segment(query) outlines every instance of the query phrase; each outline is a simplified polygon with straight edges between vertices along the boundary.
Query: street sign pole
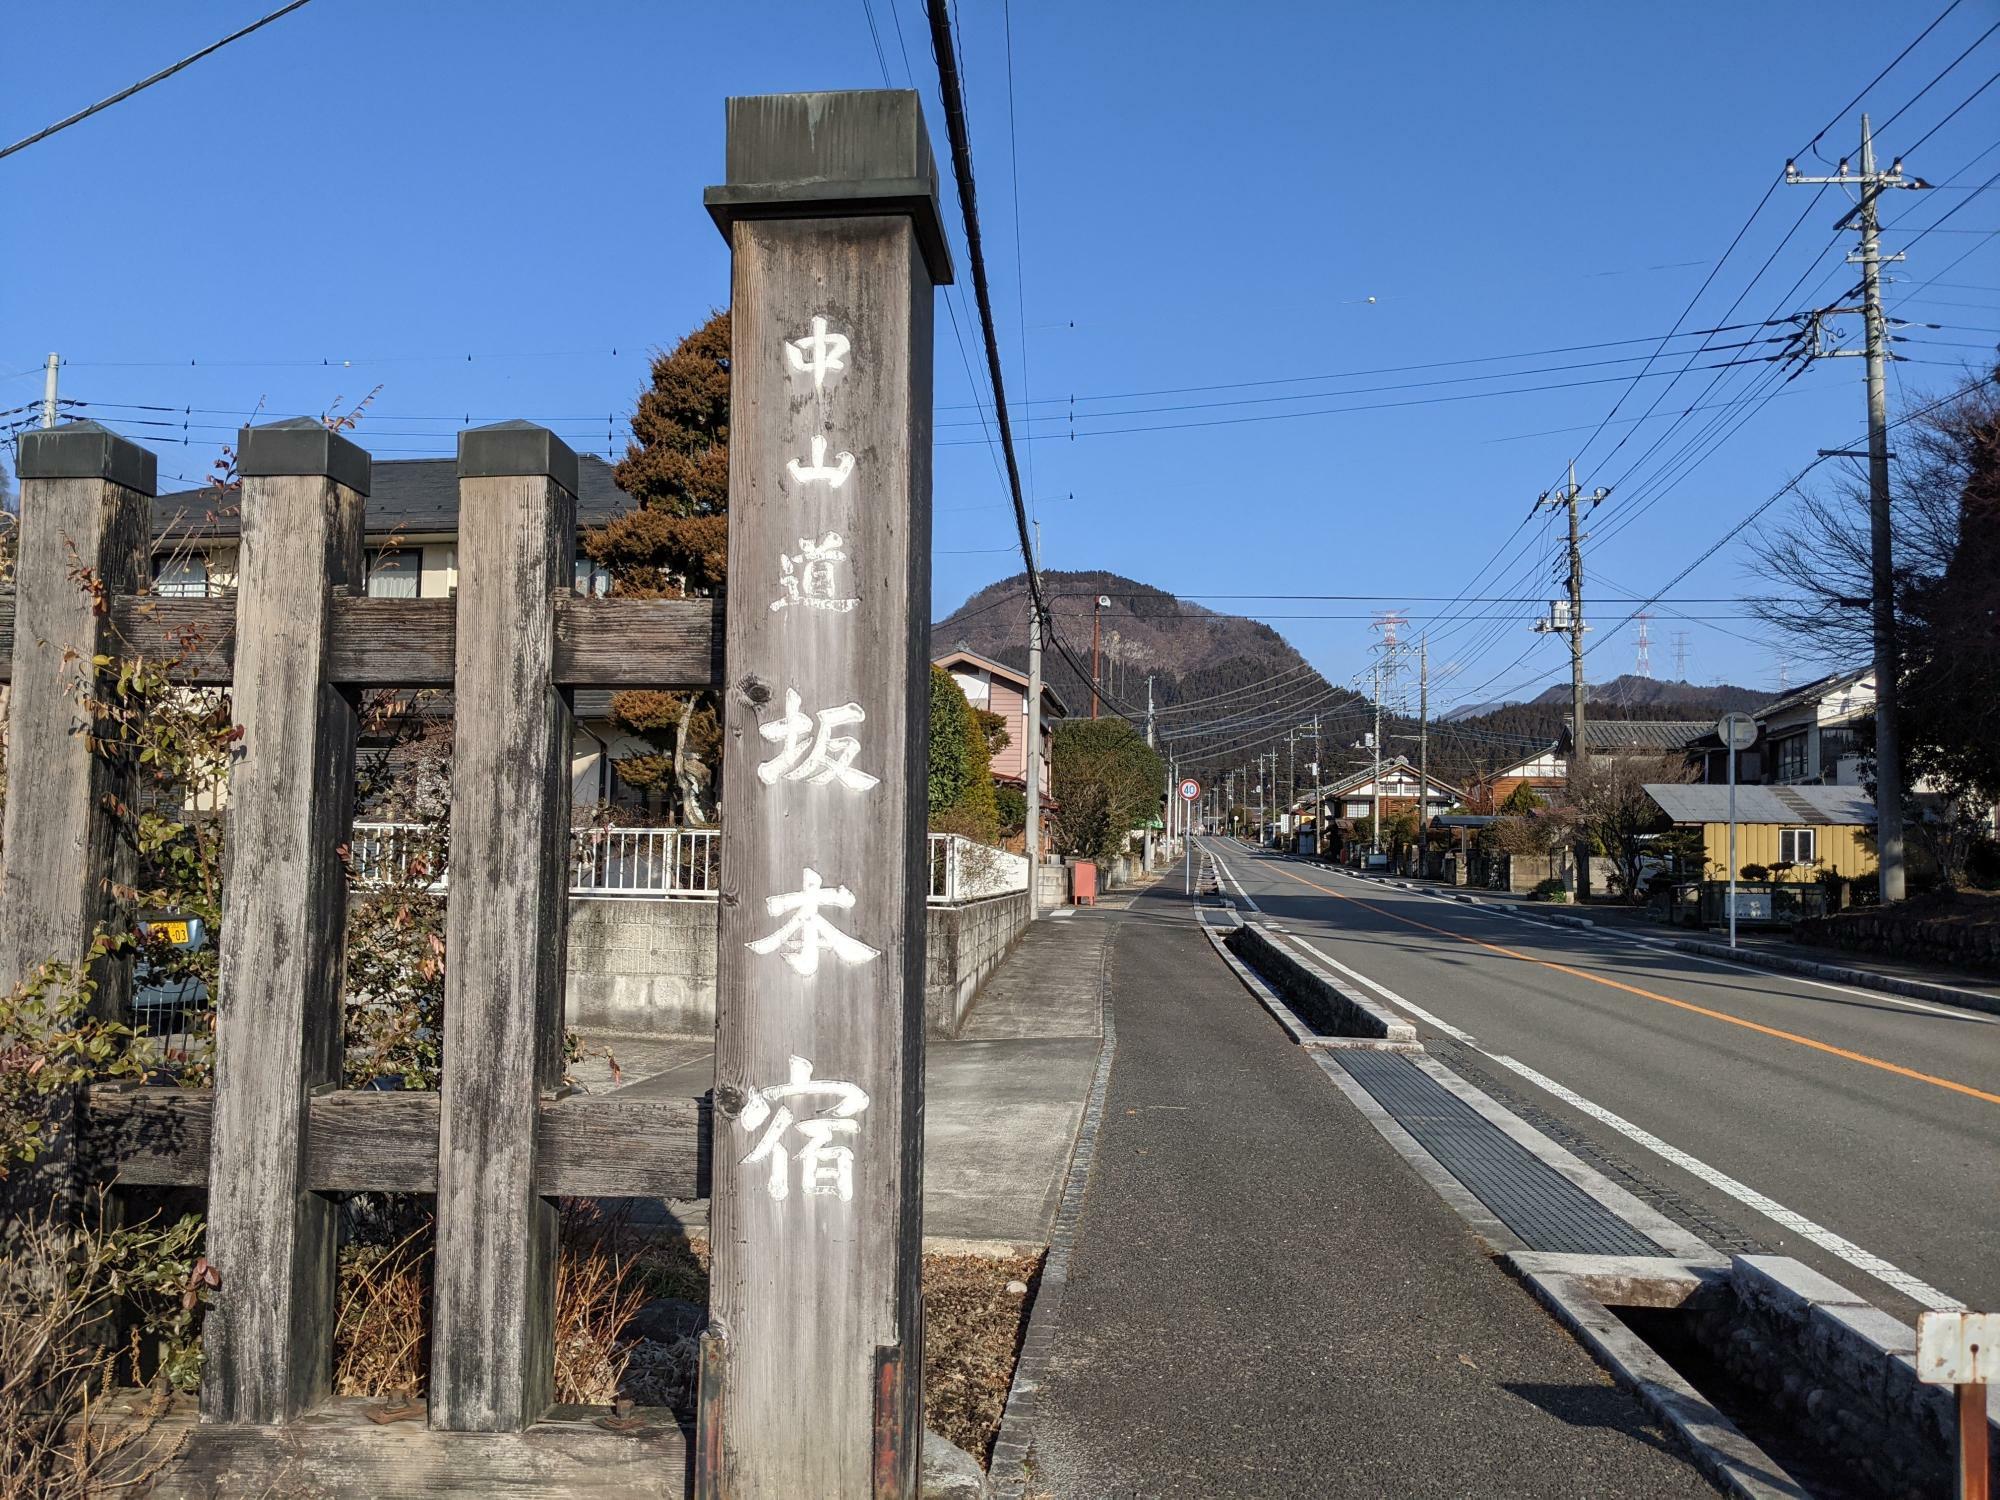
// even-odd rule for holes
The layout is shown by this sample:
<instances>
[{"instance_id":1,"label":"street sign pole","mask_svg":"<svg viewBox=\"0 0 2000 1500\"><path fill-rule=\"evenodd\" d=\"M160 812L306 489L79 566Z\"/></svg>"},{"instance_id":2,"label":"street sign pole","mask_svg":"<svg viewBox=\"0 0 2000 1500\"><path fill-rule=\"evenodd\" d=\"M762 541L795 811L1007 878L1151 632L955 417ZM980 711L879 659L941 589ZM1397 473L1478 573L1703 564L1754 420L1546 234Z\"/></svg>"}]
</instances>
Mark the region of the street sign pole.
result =
<instances>
[{"instance_id":1,"label":"street sign pole","mask_svg":"<svg viewBox=\"0 0 2000 1500\"><path fill-rule=\"evenodd\" d=\"M1727 876L1728 880L1728 946L1733 949L1737 946L1737 810L1736 804L1737 764L1739 753L1754 744L1758 732L1755 720L1745 713L1731 712L1722 716L1717 723L1715 733L1724 746L1727 764L1728 804Z\"/></svg>"},{"instance_id":2,"label":"street sign pole","mask_svg":"<svg viewBox=\"0 0 2000 1500\"><path fill-rule=\"evenodd\" d=\"M1195 807L1203 793L1201 782L1192 777L1185 777L1178 782L1177 790L1182 809L1181 823L1184 846L1184 891L1192 896L1192 859L1194 847Z\"/></svg>"}]
</instances>

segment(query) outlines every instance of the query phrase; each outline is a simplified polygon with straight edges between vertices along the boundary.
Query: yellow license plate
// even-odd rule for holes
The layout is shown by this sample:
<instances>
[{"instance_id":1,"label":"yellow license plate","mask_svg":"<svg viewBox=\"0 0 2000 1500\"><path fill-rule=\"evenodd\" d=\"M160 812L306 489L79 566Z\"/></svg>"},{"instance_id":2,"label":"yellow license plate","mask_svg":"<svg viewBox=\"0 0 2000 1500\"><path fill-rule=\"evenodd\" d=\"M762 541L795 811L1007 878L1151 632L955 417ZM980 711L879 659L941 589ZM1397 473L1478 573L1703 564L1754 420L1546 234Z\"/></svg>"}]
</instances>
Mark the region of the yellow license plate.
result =
<instances>
[{"instance_id":1,"label":"yellow license plate","mask_svg":"<svg viewBox=\"0 0 2000 1500\"><path fill-rule=\"evenodd\" d=\"M185 945L189 940L189 922L182 920L145 924L149 935L165 937L167 941L177 945Z\"/></svg>"}]
</instances>

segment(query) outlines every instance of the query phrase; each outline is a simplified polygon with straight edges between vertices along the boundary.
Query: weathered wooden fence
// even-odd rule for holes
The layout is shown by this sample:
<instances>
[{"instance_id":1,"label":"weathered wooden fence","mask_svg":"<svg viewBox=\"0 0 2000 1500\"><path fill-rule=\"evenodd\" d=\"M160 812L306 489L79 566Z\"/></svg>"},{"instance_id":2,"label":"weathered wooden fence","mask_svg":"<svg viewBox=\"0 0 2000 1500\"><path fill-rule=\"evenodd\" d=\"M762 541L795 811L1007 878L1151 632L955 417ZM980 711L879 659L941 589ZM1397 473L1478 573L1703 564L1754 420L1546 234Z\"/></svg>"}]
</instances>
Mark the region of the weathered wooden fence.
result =
<instances>
[{"instance_id":1,"label":"weathered wooden fence","mask_svg":"<svg viewBox=\"0 0 2000 1500\"><path fill-rule=\"evenodd\" d=\"M459 585L455 599L367 599L360 589L370 458L346 438L308 420L244 429L239 446L243 550L233 599L167 599L147 594L153 457L90 422L30 434L21 445L22 523L13 636L0 983L84 951L94 930L130 925L131 845L119 833L130 771L98 741L75 689L93 656L175 659L187 684L229 684L241 750L230 780L215 1090L105 1086L89 1091L79 1158L116 1186L208 1185L208 1254L221 1279L206 1321L201 1423L157 1488L170 1493L262 1493L292 1472L345 1493L680 1493L688 1482L715 1500L913 1495L922 1427L919 1304L931 312L933 284L948 278L932 163L914 94L873 92L731 100L726 184L707 195L735 257L729 598L724 603L583 598L572 592L576 457L546 429L510 422L460 434ZM709 1100L567 1095L559 1086L572 694L577 688L719 688L727 743L716 1090ZM346 870L359 690L450 686L456 703L442 1091L396 1094L340 1089ZM672 1418L609 1423L551 1410L557 1195L712 1197L712 1298L693 1463ZM437 1237L427 1427L376 1425L330 1395L338 1194L372 1190L435 1195ZM97 1004L109 1014L129 1005L130 973L106 964Z\"/></svg>"}]
</instances>

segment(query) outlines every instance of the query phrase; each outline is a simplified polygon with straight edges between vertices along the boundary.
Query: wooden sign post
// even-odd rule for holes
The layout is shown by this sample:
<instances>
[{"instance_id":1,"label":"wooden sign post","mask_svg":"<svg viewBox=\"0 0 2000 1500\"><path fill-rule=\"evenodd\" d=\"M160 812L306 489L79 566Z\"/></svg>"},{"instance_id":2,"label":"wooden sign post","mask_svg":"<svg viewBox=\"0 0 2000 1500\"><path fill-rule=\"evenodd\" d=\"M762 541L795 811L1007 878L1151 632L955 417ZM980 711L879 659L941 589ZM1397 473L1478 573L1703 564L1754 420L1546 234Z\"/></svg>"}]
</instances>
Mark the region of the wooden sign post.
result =
<instances>
[{"instance_id":1,"label":"wooden sign post","mask_svg":"<svg viewBox=\"0 0 2000 1500\"><path fill-rule=\"evenodd\" d=\"M933 287L950 279L931 152L914 92L873 91L741 98L728 101L727 182L705 196L733 249L730 531L720 918L710 1334L704 1342L697 1484L713 1500L867 1500L914 1495L921 1438L921 1183Z\"/></svg>"}]
</instances>

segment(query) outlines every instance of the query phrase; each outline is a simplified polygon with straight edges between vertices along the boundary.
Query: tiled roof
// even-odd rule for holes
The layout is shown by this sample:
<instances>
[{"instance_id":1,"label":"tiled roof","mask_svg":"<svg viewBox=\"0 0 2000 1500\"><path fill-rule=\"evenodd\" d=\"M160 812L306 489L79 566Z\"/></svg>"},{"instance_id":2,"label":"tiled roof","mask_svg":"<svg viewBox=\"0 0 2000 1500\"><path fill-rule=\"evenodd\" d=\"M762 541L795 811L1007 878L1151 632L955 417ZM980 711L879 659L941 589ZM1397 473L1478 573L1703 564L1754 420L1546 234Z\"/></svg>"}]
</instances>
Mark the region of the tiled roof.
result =
<instances>
[{"instance_id":1,"label":"tiled roof","mask_svg":"<svg viewBox=\"0 0 2000 1500\"><path fill-rule=\"evenodd\" d=\"M1593 751L1646 750L1667 752L1681 750L1714 729L1713 721L1585 720L1584 733L1587 748Z\"/></svg>"},{"instance_id":2,"label":"tiled roof","mask_svg":"<svg viewBox=\"0 0 2000 1500\"><path fill-rule=\"evenodd\" d=\"M366 532L371 538L397 532L414 536L457 532L458 480L455 458L406 460L378 460L373 464L371 491L365 502ZM225 538L240 536L239 496L208 488L157 496L153 503L154 536ZM578 526L597 526L632 507L631 499L612 481L612 465L595 455L578 454Z\"/></svg>"}]
</instances>

